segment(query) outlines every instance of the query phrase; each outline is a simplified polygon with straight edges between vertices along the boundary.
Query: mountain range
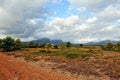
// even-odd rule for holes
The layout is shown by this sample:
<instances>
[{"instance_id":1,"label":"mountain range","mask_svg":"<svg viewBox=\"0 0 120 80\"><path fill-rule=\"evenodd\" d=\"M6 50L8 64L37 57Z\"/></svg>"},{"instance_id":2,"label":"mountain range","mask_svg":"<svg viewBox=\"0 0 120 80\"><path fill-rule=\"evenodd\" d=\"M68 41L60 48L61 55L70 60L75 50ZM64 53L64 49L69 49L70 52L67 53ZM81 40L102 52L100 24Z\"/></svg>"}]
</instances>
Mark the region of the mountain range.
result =
<instances>
[{"instance_id":1,"label":"mountain range","mask_svg":"<svg viewBox=\"0 0 120 80\"><path fill-rule=\"evenodd\" d=\"M49 38L40 38L42 39L34 40L30 41L30 42L42 44L43 43L50 43L59 45L59 44L63 43L63 41L59 39L50 40ZM27 43L29 42L24 42Z\"/></svg>"},{"instance_id":2,"label":"mountain range","mask_svg":"<svg viewBox=\"0 0 120 80\"><path fill-rule=\"evenodd\" d=\"M37 40L32 40L32 42L41 44L42 43L48 43L57 44L58 45L62 43L67 43L65 42L60 39L56 39L52 40L48 38L42 38ZM102 40L104 41L95 42L95 41L84 43L84 45L104 45L109 42L113 42L111 43L115 44L119 41L107 40ZM24 43L29 43L27 42L26 42ZM31 41L30 40L30 42L31 42ZM72 42L71 41L71 43L72 43ZM79 43L78 44L79 46Z\"/></svg>"},{"instance_id":3,"label":"mountain range","mask_svg":"<svg viewBox=\"0 0 120 80\"><path fill-rule=\"evenodd\" d=\"M104 41L94 42L90 42L83 44L86 45L104 45L108 43L109 42L113 42L111 43L115 44L119 41L107 40L102 40Z\"/></svg>"}]
</instances>

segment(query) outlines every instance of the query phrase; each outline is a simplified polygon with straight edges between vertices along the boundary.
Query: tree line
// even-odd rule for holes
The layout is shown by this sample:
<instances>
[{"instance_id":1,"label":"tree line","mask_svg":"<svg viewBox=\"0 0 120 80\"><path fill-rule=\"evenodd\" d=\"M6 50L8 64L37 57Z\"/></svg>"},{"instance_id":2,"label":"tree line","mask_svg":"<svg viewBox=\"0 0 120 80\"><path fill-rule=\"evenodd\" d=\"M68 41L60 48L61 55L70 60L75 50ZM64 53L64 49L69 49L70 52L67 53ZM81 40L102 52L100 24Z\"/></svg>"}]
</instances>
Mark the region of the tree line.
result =
<instances>
[{"instance_id":1,"label":"tree line","mask_svg":"<svg viewBox=\"0 0 120 80\"><path fill-rule=\"evenodd\" d=\"M9 36L8 36L2 39L0 39L0 48L2 48L4 52L5 51L11 51L20 50L22 48L48 48L48 49L52 47L52 45L54 49L56 49L61 48L62 50L66 48L69 48L74 45L70 44L72 43L68 41L69 42L63 43L59 45L48 43L42 42L44 43L38 44L40 43L31 42L27 43L23 43L20 39L15 39ZM113 50L116 51L120 51L120 41L115 44L111 43L113 42L108 42L108 43L100 47L104 50L113 51ZM81 47L84 45L82 44L78 45Z\"/></svg>"},{"instance_id":2,"label":"tree line","mask_svg":"<svg viewBox=\"0 0 120 80\"><path fill-rule=\"evenodd\" d=\"M113 51L120 51L120 41L115 44L111 43L113 42L108 42L107 44L102 46L101 48L104 50Z\"/></svg>"},{"instance_id":3,"label":"tree line","mask_svg":"<svg viewBox=\"0 0 120 80\"><path fill-rule=\"evenodd\" d=\"M60 48L64 48L63 49L66 47L68 48L72 46L73 45L69 42L63 43L59 45L55 44L47 43L44 42L40 44L39 43L31 42L33 41L26 43L23 42L19 39L15 39L9 36L6 37L2 39L0 39L0 48L2 48L4 52L5 51L12 51L19 50L23 48L49 48L47 49L51 48L52 45L54 49L58 49L60 45Z\"/></svg>"}]
</instances>

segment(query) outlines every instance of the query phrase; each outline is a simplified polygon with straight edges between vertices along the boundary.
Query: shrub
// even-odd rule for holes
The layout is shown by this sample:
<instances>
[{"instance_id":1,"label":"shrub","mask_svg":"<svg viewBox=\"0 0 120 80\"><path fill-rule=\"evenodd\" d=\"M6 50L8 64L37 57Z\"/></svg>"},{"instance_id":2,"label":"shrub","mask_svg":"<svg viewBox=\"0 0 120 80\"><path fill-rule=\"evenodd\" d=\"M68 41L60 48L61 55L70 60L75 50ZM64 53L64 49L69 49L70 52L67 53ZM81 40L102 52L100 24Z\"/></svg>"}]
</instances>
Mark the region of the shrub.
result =
<instances>
[{"instance_id":1,"label":"shrub","mask_svg":"<svg viewBox=\"0 0 120 80\"><path fill-rule=\"evenodd\" d=\"M114 46L112 42L108 42L105 46L105 50L111 51L109 50L114 50Z\"/></svg>"},{"instance_id":2,"label":"shrub","mask_svg":"<svg viewBox=\"0 0 120 80\"><path fill-rule=\"evenodd\" d=\"M89 58L90 56L90 54L86 53L79 55L83 58Z\"/></svg>"},{"instance_id":3,"label":"shrub","mask_svg":"<svg viewBox=\"0 0 120 80\"><path fill-rule=\"evenodd\" d=\"M83 47L83 44L80 44L80 47Z\"/></svg>"},{"instance_id":4,"label":"shrub","mask_svg":"<svg viewBox=\"0 0 120 80\"><path fill-rule=\"evenodd\" d=\"M118 43L117 41L116 47L119 52L120 50L120 40Z\"/></svg>"},{"instance_id":5,"label":"shrub","mask_svg":"<svg viewBox=\"0 0 120 80\"><path fill-rule=\"evenodd\" d=\"M1 40L0 38L0 48L2 48L3 42L2 38Z\"/></svg>"},{"instance_id":6,"label":"shrub","mask_svg":"<svg viewBox=\"0 0 120 80\"><path fill-rule=\"evenodd\" d=\"M11 51L15 50L15 44L14 39L10 37L7 37L3 39L3 50L6 51Z\"/></svg>"},{"instance_id":7,"label":"shrub","mask_svg":"<svg viewBox=\"0 0 120 80\"><path fill-rule=\"evenodd\" d=\"M66 58L74 59L80 57L80 55L78 54L73 54L75 53L71 54L73 53L70 54L66 54Z\"/></svg>"},{"instance_id":8,"label":"shrub","mask_svg":"<svg viewBox=\"0 0 120 80\"><path fill-rule=\"evenodd\" d=\"M20 39L17 39L13 42L15 42L14 48L16 49L14 50L18 50L22 48L22 43Z\"/></svg>"},{"instance_id":9,"label":"shrub","mask_svg":"<svg viewBox=\"0 0 120 80\"><path fill-rule=\"evenodd\" d=\"M58 49L58 45L54 45L54 48L57 49Z\"/></svg>"},{"instance_id":10,"label":"shrub","mask_svg":"<svg viewBox=\"0 0 120 80\"><path fill-rule=\"evenodd\" d=\"M3 41L2 47L4 51L11 51L18 50L22 48L21 44L22 44L20 40L21 39L16 39L16 40L11 37L7 36L9 37L4 38Z\"/></svg>"},{"instance_id":11,"label":"shrub","mask_svg":"<svg viewBox=\"0 0 120 80\"><path fill-rule=\"evenodd\" d=\"M71 43L69 42L67 42L66 45L67 48L71 47Z\"/></svg>"},{"instance_id":12,"label":"shrub","mask_svg":"<svg viewBox=\"0 0 120 80\"><path fill-rule=\"evenodd\" d=\"M115 50L115 46L112 42L108 42L106 45L102 45L101 48L101 49L110 51Z\"/></svg>"},{"instance_id":13,"label":"shrub","mask_svg":"<svg viewBox=\"0 0 120 80\"><path fill-rule=\"evenodd\" d=\"M61 51L62 50L64 50L66 48L64 43L60 44Z\"/></svg>"},{"instance_id":14,"label":"shrub","mask_svg":"<svg viewBox=\"0 0 120 80\"><path fill-rule=\"evenodd\" d=\"M44 53L48 52L45 50L40 50L40 52Z\"/></svg>"}]
</instances>

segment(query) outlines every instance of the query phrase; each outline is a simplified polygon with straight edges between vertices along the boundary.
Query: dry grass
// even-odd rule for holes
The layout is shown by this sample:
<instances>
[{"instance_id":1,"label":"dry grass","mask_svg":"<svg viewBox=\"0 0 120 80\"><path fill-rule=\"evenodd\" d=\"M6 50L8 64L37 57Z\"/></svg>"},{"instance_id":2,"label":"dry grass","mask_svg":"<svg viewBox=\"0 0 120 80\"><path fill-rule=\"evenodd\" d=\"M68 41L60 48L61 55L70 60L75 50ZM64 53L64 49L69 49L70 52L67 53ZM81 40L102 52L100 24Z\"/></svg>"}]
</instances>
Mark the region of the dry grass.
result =
<instances>
[{"instance_id":1,"label":"dry grass","mask_svg":"<svg viewBox=\"0 0 120 80\"><path fill-rule=\"evenodd\" d=\"M13 55L16 57L22 57L28 61L37 61L39 63L44 67L48 67L52 69L53 70L63 70L61 71L65 73L67 72L71 74L71 76L77 77L76 78L76 80L109 80L120 80L120 52L110 51L104 51L100 49L100 46L89 46L85 47L74 47L67 49L63 50L59 49L50 49L51 53L40 53L39 55L34 54L37 53L37 54L41 51L39 50L46 50L48 49L38 48L27 48L22 50L22 51L9 52L6 54ZM71 54L78 53L76 54L85 53L83 52L90 53L90 57L88 58L81 58L81 57L73 59L67 58L63 55L71 53L73 53ZM52 64L46 64L47 62L49 62ZM47 65L43 65L44 64L45 64Z\"/></svg>"}]
</instances>

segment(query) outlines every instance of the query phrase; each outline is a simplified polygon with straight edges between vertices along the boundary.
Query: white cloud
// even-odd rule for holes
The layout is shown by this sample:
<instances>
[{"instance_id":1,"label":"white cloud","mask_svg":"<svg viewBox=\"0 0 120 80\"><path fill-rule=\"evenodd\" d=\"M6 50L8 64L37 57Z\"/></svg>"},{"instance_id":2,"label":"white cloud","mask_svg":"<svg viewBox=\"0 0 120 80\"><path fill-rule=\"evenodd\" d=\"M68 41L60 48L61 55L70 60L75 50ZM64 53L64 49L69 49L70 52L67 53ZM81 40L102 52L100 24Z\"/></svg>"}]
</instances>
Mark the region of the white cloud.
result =
<instances>
[{"instance_id":1,"label":"white cloud","mask_svg":"<svg viewBox=\"0 0 120 80\"><path fill-rule=\"evenodd\" d=\"M78 9L82 7L85 7L87 10L98 11L105 8L106 7L112 4L116 4L119 5L120 1L120 0L69 0L72 8L78 8Z\"/></svg>"},{"instance_id":2,"label":"white cloud","mask_svg":"<svg viewBox=\"0 0 120 80\"><path fill-rule=\"evenodd\" d=\"M40 27L38 26L42 27L44 26L46 17L51 14L49 10L43 7L44 3L45 3L50 0L32 0L34 1L30 0L0 0L0 5L1 3L0 8L0 32L3 31L1 35L9 35L14 37L27 38L28 38L34 35L34 31L35 31ZM37 19L38 17L39 21L34 20Z\"/></svg>"},{"instance_id":3,"label":"white cloud","mask_svg":"<svg viewBox=\"0 0 120 80\"><path fill-rule=\"evenodd\" d=\"M109 6L102 11L97 14L100 20L101 19L103 21L113 22L114 21L118 20L120 17L120 9L115 8L117 7L111 6Z\"/></svg>"},{"instance_id":4,"label":"white cloud","mask_svg":"<svg viewBox=\"0 0 120 80\"><path fill-rule=\"evenodd\" d=\"M18 37L22 39L27 41L28 40L37 39L45 37L56 39L56 38L61 39L65 41L80 42L97 41L107 39L120 39L120 33L119 35L120 30L120 26L119 28L120 22L120 5L119 7L120 0L67 0L70 1L70 6L68 9L69 13L67 14L73 14L72 15L65 17L57 17L53 16L54 11L47 9L44 4L51 1L49 0L36 0L32 1L28 0L0 0L0 36L1 38L7 35L10 35L14 37ZM55 4L60 3L65 1L59 0L52 0L51 2L52 2ZM72 9L76 9L79 11L77 12L71 12L74 10L69 10L70 8ZM47 17L52 17L52 19L48 20Z\"/></svg>"},{"instance_id":5,"label":"white cloud","mask_svg":"<svg viewBox=\"0 0 120 80\"><path fill-rule=\"evenodd\" d=\"M94 17L87 19L87 22L90 23L95 23L93 22L97 21L97 17Z\"/></svg>"}]
</instances>

